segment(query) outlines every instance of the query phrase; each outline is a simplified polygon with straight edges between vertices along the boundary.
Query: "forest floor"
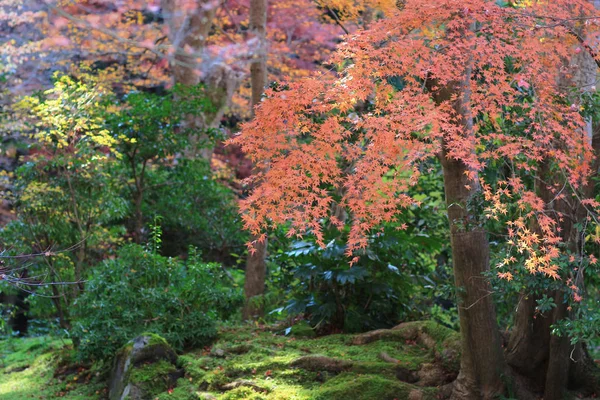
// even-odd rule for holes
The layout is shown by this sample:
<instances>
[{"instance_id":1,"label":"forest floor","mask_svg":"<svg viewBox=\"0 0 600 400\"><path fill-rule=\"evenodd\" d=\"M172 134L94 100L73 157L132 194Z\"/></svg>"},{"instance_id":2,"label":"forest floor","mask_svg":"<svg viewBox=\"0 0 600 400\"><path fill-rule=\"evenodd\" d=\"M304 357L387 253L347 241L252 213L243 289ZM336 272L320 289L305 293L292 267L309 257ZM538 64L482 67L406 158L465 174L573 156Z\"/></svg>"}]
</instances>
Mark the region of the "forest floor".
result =
<instances>
[{"instance_id":1,"label":"forest floor","mask_svg":"<svg viewBox=\"0 0 600 400\"><path fill-rule=\"evenodd\" d=\"M452 380L458 368L458 334L432 322L416 322L404 324L393 330L376 331L360 335L338 334L315 338L309 327L296 325L287 336L263 327L247 326L222 328L218 340L210 347L185 352L178 358L178 367L185 371L183 377L172 383L159 373L153 373L151 368L160 369L160 363L147 366L149 386L153 392L149 399L170 400L207 399L230 400L301 400L353 400L436 399L444 383ZM44 336L32 338L0 340L0 400L50 399L107 399L108 367L81 365L73 362L73 349L69 341Z\"/></svg>"}]
</instances>

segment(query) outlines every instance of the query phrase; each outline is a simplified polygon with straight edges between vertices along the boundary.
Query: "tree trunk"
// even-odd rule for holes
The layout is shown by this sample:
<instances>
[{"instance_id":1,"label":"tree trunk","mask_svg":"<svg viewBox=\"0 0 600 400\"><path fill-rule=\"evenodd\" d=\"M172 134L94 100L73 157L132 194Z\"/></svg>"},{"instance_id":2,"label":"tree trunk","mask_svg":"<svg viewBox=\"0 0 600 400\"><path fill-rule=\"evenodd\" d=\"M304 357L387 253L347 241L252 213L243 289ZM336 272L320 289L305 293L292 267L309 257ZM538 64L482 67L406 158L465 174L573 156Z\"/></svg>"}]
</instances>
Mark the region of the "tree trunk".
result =
<instances>
[{"instance_id":1,"label":"tree trunk","mask_svg":"<svg viewBox=\"0 0 600 400\"><path fill-rule=\"evenodd\" d=\"M546 372L548 368L548 362L551 336L550 327L554 323L553 312L542 314L536 313L537 301L541 298L540 294L522 292L515 317L514 326L510 334L506 351L506 359L509 366L513 368L516 372L527 379L531 390L537 393L543 393L546 381ZM549 165L547 160L542 160L537 170L537 175L535 181L535 192L546 204L550 202L553 196L548 189ZM539 227L533 220L531 230L541 235Z\"/></svg>"},{"instance_id":2,"label":"tree trunk","mask_svg":"<svg viewBox=\"0 0 600 400\"><path fill-rule=\"evenodd\" d=\"M502 378L505 373L505 368L495 310L491 295L491 287L484 274L489 271L489 244L485 231L479 227L468 209L468 200L480 190L466 177L467 168L462 161L448 160L444 151L442 163L444 171L444 184L451 230L451 245L461 336L461 370L455 383L453 395L453 399L492 399L503 392L504 385ZM468 190L465 186L472 186Z\"/></svg>"},{"instance_id":3,"label":"tree trunk","mask_svg":"<svg viewBox=\"0 0 600 400\"><path fill-rule=\"evenodd\" d=\"M61 329L68 330L70 329L70 320L65 311L62 303L60 298L65 297L59 291L57 285L51 285L52 295L52 301L54 305L58 315L59 326Z\"/></svg>"},{"instance_id":4,"label":"tree trunk","mask_svg":"<svg viewBox=\"0 0 600 400\"><path fill-rule=\"evenodd\" d=\"M245 304L242 314L244 320L249 320L263 315L263 304L252 299L263 294L265 290L266 267L267 239L262 243L255 243L255 252L248 255L246 266L244 289L245 297Z\"/></svg>"},{"instance_id":5,"label":"tree trunk","mask_svg":"<svg viewBox=\"0 0 600 400\"><path fill-rule=\"evenodd\" d=\"M141 244L143 241L143 229L144 225L142 209L143 201L143 195L140 191L135 191L133 195L134 205L134 225L133 229L134 237L134 242L137 244Z\"/></svg>"},{"instance_id":6,"label":"tree trunk","mask_svg":"<svg viewBox=\"0 0 600 400\"><path fill-rule=\"evenodd\" d=\"M568 336L563 336L551 335L550 340L548 366L544 391L544 400L563 400L567 385L568 380L569 362L570 342ZM556 290L554 300L556 307L553 313L553 324L568 317L567 304L564 299L565 294L562 290Z\"/></svg>"},{"instance_id":7,"label":"tree trunk","mask_svg":"<svg viewBox=\"0 0 600 400\"><path fill-rule=\"evenodd\" d=\"M250 29L255 34L259 41L259 47L251 67L252 109L260 102L267 82L266 45L267 0L251 0L250 7ZM248 255L246 266L244 290L246 302L243 311L243 319L250 319L257 316L262 316L263 312L263 308L261 304L253 303L251 298L263 294L265 289L267 242L266 238L263 242L258 242L256 237L251 238L255 243L255 252Z\"/></svg>"},{"instance_id":8,"label":"tree trunk","mask_svg":"<svg viewBox=\"0 0 600 400\"><path fill-rule=\"evenodd\" d=\"M209 0L197 0L195 6L190 9L188 0L162 0L162 9L169 28L169 39L174 49L174 55L170 61L175 85L190 86L204 85L204 94L211 103L210 106L198 113L185 117L183 128L191 131L189 138L191 145L185 155L189 158L194 158L198 156L208 161L212 158L213 146L210 138L209 131L218 128L221 119L239 83L239 77L224 61L213 58L205 50L206 42L213 24L218 5Z\"/></svg>"},{"instance_id":9,"label":"tree trunk","mask_svg":"<svg viewBox=\"0 0 600 400\"><path fill-rule=\"evenodd\" d=\"M29 293L23 290L19 290L14 294L7 294L0 291L0 304L5 304L13 307L9 316L8 325L13 333L17 333L21 337L26 336L28 331L28 320L29 304L25 301L29 295Z\"/></svg>"},{"instance_id":10,"label":"tree trunk","mask_svg":"<svg viewBox=\"0 0 600 400\"><path fill-rule=\"evenodd\" d=\"M471 180L467 177L474 174L462 160L450 159L447 154L447 142L443 141L440 160L443 168L445 193L450 229L452 255L461 337L461 366L459 375L454 384L452 399L472 400L479 399L492 399L504 393L504 379L507 370L502 351L491 287L485 275L489 270L489 245L486 233L478 220L479 216L472 213L469 202L481 194L481 187L477 177ZM470 93L471 67L467 65L463 81L437 91L435 100L439 103L452 100L454 95L458 95L453 107L465 138L474 137L472 116L470 110Z\"/></svg>"}]
</instances>

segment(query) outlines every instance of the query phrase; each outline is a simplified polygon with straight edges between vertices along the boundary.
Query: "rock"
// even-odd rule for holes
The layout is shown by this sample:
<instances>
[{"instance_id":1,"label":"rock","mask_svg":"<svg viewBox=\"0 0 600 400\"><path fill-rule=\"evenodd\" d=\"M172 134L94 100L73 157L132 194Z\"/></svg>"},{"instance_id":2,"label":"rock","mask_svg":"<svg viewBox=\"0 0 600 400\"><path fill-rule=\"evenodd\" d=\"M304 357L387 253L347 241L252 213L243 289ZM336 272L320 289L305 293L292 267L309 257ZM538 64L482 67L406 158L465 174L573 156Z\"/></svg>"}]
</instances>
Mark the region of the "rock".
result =
<instances>
[{"instance_id":1,"label":"rock","mask_svg":"<svg viewBox=\"0 0 600 400\"><path fill-rule=\"evenodd\" d=\"M201 392L196 394L200 400L216 400L216 397L209 393L205 392Z\"/></svg>"},{"instance_id":2,"label":"rock","mask_svg":"<svg viewBox=\"0 0 600 400\"><path fill-rule=\"evenodd\" d=\"M109 400L142 400L148 397L148 383L152 381L152 389L156 389L163 382L168 389L174 378L182 375L175 366L177 355L163 338L155 334L146 333L137 337L121 348L115 357L109 383Z\"/></svg>"},{"instance_id":3,"label":"rock","mask_svg":"<svg viewBox=\"0 0 600 400\"><path fill-rule=\"evenodd\" d=\"M225 356L225 352L223 349L219 348L215 349L213 349L212 354L215 357L220 358L224 358Z\"/></svg>"},{"instance_id":4,"label":"rock","mask_svg":"<svg viewBox=\"0 0 600 400\"><path fill-rule=\"evenodd\" d=\"M422 391L414 389L409 392L407 400L423 400L424 397Z\"/></svg>"}]
</instances>

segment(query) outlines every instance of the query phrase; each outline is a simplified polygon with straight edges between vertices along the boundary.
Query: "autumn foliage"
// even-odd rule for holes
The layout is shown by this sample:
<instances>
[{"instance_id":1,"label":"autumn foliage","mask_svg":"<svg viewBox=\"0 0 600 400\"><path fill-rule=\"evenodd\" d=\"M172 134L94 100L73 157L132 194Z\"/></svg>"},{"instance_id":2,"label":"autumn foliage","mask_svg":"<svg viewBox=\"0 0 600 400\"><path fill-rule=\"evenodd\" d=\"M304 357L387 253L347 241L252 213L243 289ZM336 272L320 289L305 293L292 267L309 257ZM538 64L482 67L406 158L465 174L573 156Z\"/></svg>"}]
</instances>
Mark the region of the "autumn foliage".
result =
<instances>
[{"instance_id":1,"label":"autumn foliage","mask_svg":"<svg viewBox=\"0 0 600 400\"><path fill-rule=\"evenodd\" d=\"M246 226L256 235L277 224L289 224L289 236L313 234L322 244L324 223L343 226L330 212L335 204L348 210L352 222L347 254L355 258L367 245L367 233L396 218L400 211L416 202L406 192L419 181L422 161L439 156L443 145L449 158L465 162L472 185L482 185L487 217L495 218L507 213L506 203L518 204L518 210L508 222L508 231L514 252L527 255L527 268L531 273L539 272L556 278L560 239L556 216L545 213L546 204L522 179L543 161L553 163L563 183L576 193L586 182L593 157L577 95L560 85L570 75L569 61L574 54L596 47L596 43L582 42L582 37L596 37L580 33L597 31L597 20L586 19L594 10L586 1L532 1L502 6L491 0L448 0L437 2L409 0L402 11L373 25L372 29L350 36L333 57L332 64L341 70L335 79L322 75L267 91L266 98L257 110L257 119L244 125L242 135L234 140L262 170L252 180L257 187L242 206ZM472 131L462 128L453 105L459 94L467 104L473 122ZM506 163L511 173L504 180L486 183L480 173ZM467 76L468 89L460 94L453 90ZM532 231L528 221L536 219L541 234ZM558 196L560 188L552 187Z\"/></svg>"}]
</instances>

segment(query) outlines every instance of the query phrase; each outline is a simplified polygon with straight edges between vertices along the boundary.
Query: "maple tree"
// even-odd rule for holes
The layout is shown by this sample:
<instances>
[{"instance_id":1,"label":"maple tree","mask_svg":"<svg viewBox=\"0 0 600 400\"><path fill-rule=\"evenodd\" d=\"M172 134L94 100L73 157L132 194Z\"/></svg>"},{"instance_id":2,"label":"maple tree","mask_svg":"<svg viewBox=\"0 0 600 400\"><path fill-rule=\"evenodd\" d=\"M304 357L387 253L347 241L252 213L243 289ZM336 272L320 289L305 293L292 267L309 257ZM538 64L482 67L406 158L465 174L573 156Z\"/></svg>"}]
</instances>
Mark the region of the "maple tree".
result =
<instances>
[{"instance_id":1,"label":"maple tree","mask_svg":"<svg viewBox=\"0 0 600 400\"><path fill-rule=\"evenodd\" d=\"M368 243L366 234L386 221L393 221L401 210L416 202L405 193L419 180L421 162L437 156L443 166L462 339L461 373L454 385L453 398L492 398L505 391L505 378L511 375L502 353L489 283L481 276L489 270L489 244L483 224L486 217L494 219L508 213L507 203L517 205L515 216L506 222L511 254L499 267L498 276L511 280L520 264L530 273L560 279L562 272L556 259L563 253L560 221L556 214L548 213L546 201L523 179L547 162L573 194L581 193L586 185L594 153L586 134L586 122L580 111L581 97L568 97L558 78L564 74L563 64L576 52L593 50L597 45L594 33L599 26L592 5L585 1L519 2L504 4L481 0L430 2L417 0L404 2L401 12L372 25L371 29L348 38L333 57L333 62L342 67L338 78L330 79L325 75L289 84L285 90L267 90L267 99L258 107L256 119L244 125L243 134L236 139L259 169L251 181L257 186L242 206L246 227L254 234L266 239L265 229L286 223L290 237L311 234L323 245L323 222L342 227L343 222L331 212L334 205L347 210L351 226L346 253L354 263ZM501 161L508 163L510 172L503 181L487 182L483 173ZM578 22L585 35L577 34L573 21ZM560 187L550 186L550 191L560 196ZM536 231L531 230L530 221L535 221ZM593 209L593 200L583 200Z\"/></svg>"},{"instance_id":2,"label":"maple tree","mask_svg":"<svg viewBox=\"0 0 600 400\"><path fill-rule=\"evenodd\" d=\"M594 238L595 234L587 229L588 223L594 216L586 204L594 195L598 171L600 138L598 134L598 119L593 107L596 89L598 62L595 51L586 40L586 34L594 33L581 29L584 23L580 21L570 26L571 34L579 38L571 57L563 62L563 75L558 78L563 88L572 88L565 92L566 98L573 104L581 103L582 114L586 117L585 135L594 152L595 159L592 164L588 182L578 194L565 184L565 177L551 173L551 164L543 160L539 166L536 178L536 191L546 205L546 213L555 213L557 221L557 231L564 243L562 255L557 261L564 264L561 275L566 286L543 285L547 290L531 288L522 293L522 301L515 315L515 326L508 341L507 352L507 363L534 382L547 399L563 399L565 388L569 379L563 371L569 370L572 376L576 376L578 384L593 392L597 382L589 367L591 360L583 342L577 337L563 331L560 335L552 334L553 330L566 326L581 318L579 326L586 321L589 329L594 329L589 316L582 312L586 307L581 304L586 290L584 276L596 262L593 254L586 255L586 237ZM555 306L544 318L539 318L539 305L548 300ZM573 297L572 305L563 300L567 296ZM562 193L555 189L560 186L564 187ZM536 232L537 227L534 223L531 230Z\"/></svg>"}]
</instances>

